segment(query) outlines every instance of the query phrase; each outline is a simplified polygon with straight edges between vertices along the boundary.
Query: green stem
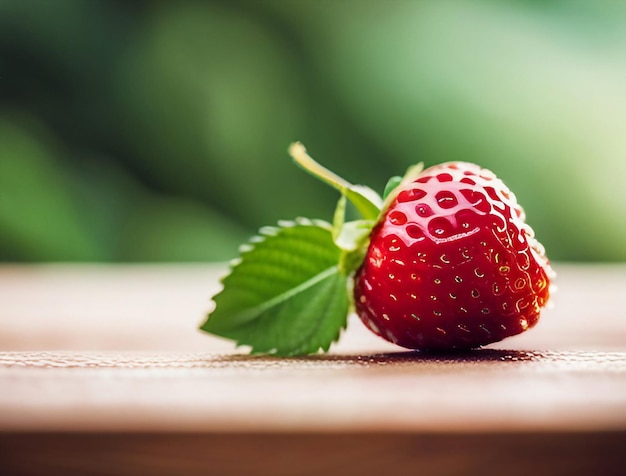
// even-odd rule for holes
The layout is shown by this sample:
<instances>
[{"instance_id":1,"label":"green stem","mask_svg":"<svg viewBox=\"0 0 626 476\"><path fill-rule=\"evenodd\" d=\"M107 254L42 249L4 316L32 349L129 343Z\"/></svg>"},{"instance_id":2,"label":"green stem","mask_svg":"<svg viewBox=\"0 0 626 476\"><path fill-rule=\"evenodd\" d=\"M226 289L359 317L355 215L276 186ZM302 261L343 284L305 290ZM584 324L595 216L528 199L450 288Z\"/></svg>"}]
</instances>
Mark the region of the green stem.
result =
<instances>
[{"instance_id":1,"label":"green stem","mask_svg":"<svg viewBox=\"0 0 626 476\"><path fill-rule=\"evenodd\" d=\"M297 164L307 172L334 188L344 195L356 208L366 220L377 220L382 206L383 202L379 195L368 187L352 184L321 165L308 155L304 146L298 142L290 144L289 153Z\"/></svg>"},{"instance_id":2,"label":"green stem","mask_svg":"<svg viewBox=\"0 0 626 476\"><path fill-rule=\"evenodd\" d=\"M293 142L289 148L289 153L297 164L306 171L344 194L352 187L352 184L323 166L310 157L302 143L298 142Z\"/></svg>"}]
</instances>

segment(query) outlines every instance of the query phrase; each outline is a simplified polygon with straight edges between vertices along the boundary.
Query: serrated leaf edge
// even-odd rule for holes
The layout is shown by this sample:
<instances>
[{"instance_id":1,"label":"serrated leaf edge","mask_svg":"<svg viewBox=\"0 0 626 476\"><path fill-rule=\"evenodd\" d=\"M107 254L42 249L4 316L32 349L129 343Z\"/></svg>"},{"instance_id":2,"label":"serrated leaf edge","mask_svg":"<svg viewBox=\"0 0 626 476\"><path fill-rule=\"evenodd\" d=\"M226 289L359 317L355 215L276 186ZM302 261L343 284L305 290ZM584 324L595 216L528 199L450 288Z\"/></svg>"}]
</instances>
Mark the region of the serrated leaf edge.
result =
<instances>
[{"instance_id":1,"label":"serrated leaf edge","mask_svg":"<svg viewBox=\"0 0 626 476\"><path fill-rule=\"evenodd\" d=\"M263 242L268 238L276 235L281 229L299 226L315 226L329 230L332 234L333 229L331 224L321 219L312 219L304 217L298 217L293 220L280 220L277 222L278 226L265 226L260 228L258 234L251 237L248 242L239 246L239 256L229 261L227 272L218 281L223 287L212 296L213 305L216 297L224 291L225 281L243 261L246 253L252 252L255 248L255 245ZM215 309L214 305L214 309L207 314L207 319L199 326L203 331L208 324L210 316ZM332 268L339 269L340 263L315 276L313 279L323 273L328 273ZM304 284L303 282L298 288ZM307 289L305 287L300 289Z\"/></svg>"},{"instance_id":2,"label":"serrated leaf edge","mask_svg":"<svg viewBox=\"0 0 626 476\"><path fill-rule=\"evenodd\" d=\"M257 234L249 238L248 242L240 245L238 249L240 254L244 254L254 250L255 246L256 245L263 242L269 237L277 236L281 229L291 228L297 226L315 226L332 231L332 225L323 220L317 219L312 219L301 217L299 217L293 220L278 220L278 226L264 226L260 228ZM237 257L228 263L235 263L230 266L231 269L241 262L241 257Z\"/></svg>"}]
</instances>

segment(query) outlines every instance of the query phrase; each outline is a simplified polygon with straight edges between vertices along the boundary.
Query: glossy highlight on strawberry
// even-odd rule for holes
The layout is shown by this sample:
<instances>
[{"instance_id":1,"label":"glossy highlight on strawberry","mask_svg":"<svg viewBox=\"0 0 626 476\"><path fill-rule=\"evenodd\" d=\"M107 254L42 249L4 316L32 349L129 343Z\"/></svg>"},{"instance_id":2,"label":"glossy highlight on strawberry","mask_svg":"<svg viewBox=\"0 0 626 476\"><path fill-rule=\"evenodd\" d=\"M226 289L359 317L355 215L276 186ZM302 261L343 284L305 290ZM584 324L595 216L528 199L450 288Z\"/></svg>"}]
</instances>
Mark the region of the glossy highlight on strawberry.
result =
<instances>
[{"instance_id":1,"label":"glossy highlight on strawberry","mask_svg":"<svg viewBox=\"0 0 626 476\"><path fill-rule=\"evenodd\" d=\"M524 213L513 194L493 173L474 164L456 162L438 165L422 171L413 182L399 186L372 232L365 259L355 275L354 292L356 311L367 327L380 336L403 347L422 350L465 349L479 347L525 331L537 323L541 309L549 299L552 271L543 249L526 223Z\"/></svg>"}]
</instances>

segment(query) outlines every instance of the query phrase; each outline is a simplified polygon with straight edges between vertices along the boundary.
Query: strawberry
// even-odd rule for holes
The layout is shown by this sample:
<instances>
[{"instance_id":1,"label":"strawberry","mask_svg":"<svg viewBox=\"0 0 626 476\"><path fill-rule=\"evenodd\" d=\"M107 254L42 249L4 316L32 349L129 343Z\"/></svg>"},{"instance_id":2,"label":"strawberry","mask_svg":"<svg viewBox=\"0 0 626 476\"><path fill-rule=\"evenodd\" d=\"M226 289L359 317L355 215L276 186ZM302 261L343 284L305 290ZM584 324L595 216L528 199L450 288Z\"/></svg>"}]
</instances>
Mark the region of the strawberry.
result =
<instances>
[{"instance_id":1,"label":"strawberry","mask_svg":"<svg viewBox=\"0 0 626 476\"><path fill-rule=\"evenodd\" d=\"M403 178L395 177L389 182L383 198L367 187L352 184L315 162L300 143L293 143L290 152L297 164L341 193L332 223L302 218L280 222L278 227L266 227L241 250L240 258L233 262L230 273L222 280L224 288L214 296L215 309L200 329L250 347L252 352L288 356L327 351L346 326L348 313L353 308L367 327L381 337L406 348L422 350L447 350L476 348L520 333L534 326L549 297L553 273L543 248L535 238L513 193L491 172L476 165L462 162L446 163L423 170L420 164L409 169ZM347 201L354 205L363 219L345 222Z\"/></svg>"},{"instance_id":2,"label":"strawberry","mask_svg":"<svg viewBox=\"0 0 626 476\"><path fill-rule=\"evenodd\" d=\"M415 180L396 189L390 203L373 229L365 258L355 277L354 296L357 313L368 328L378 335L403 347L422 350L463 349L479 347L525 331L537 323L541 309L548 300L551 269L542 247L525 221L524 213L513 194L492 172L470 163L454 162L431 167L420 173Z\"/></svg>"}]
</instances>

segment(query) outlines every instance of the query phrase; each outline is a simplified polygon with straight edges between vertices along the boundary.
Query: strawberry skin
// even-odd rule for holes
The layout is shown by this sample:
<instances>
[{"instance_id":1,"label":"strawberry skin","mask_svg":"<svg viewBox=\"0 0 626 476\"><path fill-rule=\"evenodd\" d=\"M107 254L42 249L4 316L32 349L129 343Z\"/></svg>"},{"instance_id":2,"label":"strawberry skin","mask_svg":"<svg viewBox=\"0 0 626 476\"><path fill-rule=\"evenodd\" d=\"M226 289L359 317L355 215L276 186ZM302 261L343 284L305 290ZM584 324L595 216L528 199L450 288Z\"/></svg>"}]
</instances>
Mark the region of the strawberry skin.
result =
<instances>
[{"instance_id":1,"label":"strawberry skin","mask_svg":"<svg viewBox=\"0 0 626 476\"><path fill-rule=\"evenodd\" d=\"M543 248L535 238L514 195L493 173L474 164L455 162L432 167L421 172L413 182L401 185L372 232L365 259L355 275L354 294L357 314L369 329L383 338L406 348L423 350L469 349L499 341L506 337L518 334L534 326L550 295L550 284L553 274Z\"/></svg>"}]
</instances>

